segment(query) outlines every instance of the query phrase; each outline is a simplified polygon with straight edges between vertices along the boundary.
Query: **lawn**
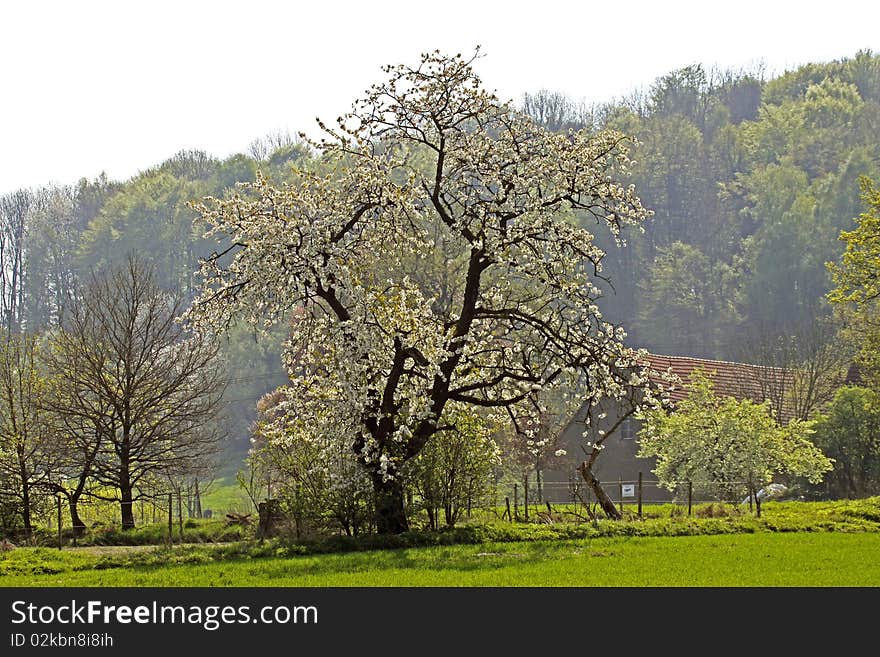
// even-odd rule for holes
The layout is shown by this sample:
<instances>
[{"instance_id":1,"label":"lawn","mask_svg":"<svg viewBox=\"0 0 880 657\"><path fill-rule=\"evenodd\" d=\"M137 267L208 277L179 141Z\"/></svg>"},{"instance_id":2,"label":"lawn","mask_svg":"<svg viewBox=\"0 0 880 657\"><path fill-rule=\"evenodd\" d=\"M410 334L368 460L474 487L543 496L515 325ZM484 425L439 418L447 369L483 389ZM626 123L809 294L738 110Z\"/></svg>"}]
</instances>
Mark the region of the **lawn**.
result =
<instances>
[{"instance_id":1,"label":"lawn","mask_svg":"<svg viewBox=\"0 0 880 657\"><path fill-rule=\"evenodd\" d=\"M202 495L201 502L202 510L211 510L215 517L221 517L226 513L231 511L241 513L254 513L253 503L235 479L234 474L212 482L208 487L207 492Z\"/></svg>"},{"instance_id":2,"label":"lawn","mask_svg":"<svg viewBox=\"0 0 880 657\"><path fill-rule=\"evenodd\" d=\"M852 501L767 503L761 518L742 510L720 505L696 506L691 518L674 506L650 508L641 519L629 514L624 521L569 522L563 512L551 522L516 522L482 519L464 527L442 532L414 531L395 536L326 537L300 543L282 538L256 541L252 526L229 525L222 519L185 521L182 539L174 526L175 547L165 547L167 524L148 524L127 532L115 527L100 527L89 532L77 548L53 549L55 538L45 531L30 542L43 547L19 547L0 553L0 586L305 586L309 587L436 586L880 586L880 497Z\"/></svg>"},{"instance_id":3,"label":"lawn","mask_svg":"<svg viewBox=\"0 0 880 657\"><path fill-rule=\"evenodd\" d=\"M550 541L542 540L277 557L228 556L216 561L219 548L179 547L169 552L142 548L123 565L115 556L85 548L80 551L55 551L44 548L15 550L0 557L0 586L294 586L298 587L357 586L501 586L598 586L603 587L626 586L739 586L880 587L880 536L876 533L799 532L683 536L613 537Z\"/></svg>"}]
</instances>

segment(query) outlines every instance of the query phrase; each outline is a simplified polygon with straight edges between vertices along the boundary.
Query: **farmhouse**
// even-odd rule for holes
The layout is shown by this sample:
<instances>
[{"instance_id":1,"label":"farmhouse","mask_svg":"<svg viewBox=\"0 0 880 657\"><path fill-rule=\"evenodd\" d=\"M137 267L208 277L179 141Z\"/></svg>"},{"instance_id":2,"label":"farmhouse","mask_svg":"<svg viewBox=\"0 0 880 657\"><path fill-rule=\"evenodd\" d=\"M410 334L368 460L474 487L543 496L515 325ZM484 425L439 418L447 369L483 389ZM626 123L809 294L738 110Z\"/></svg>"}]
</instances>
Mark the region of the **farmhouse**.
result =
<instances>
[{"instance_id":1,"label":"farmhouse","mask_svg":"<svg viewBox=\"0 0 880 657\"><path fill-rule=\"evenodd\" d=\"M648 362L652 370L659 372L671 371L682 383L667 390L673 404L682 401L687 395L686 387L695 370L700 370L713 381L716 394L761 402L768 400L778 421L785 423L796 417L795 407L790 403L790 392L795 385L795 378L791 372L780 368L682 356L648 355ZM604 448L592 469L611 498L617 500L635 496L640 472L643 480L642 497L643 501L665 501L671 499L672 493L653 484L656 479L652 472L656 465L655 458L638 458L638 432L641 428L641 421L629 416L605 439ZM560 447L567 452L566 466L557 470L547 470L544 474L544 495L548 500L561 502L571 500L572 486L579 484L576 466L585 456L583 436L585 409L581 409L564 430L560 438ZM607 402L599 410L606 415L597 428L608 431L620 417L620 412L614 403Z\"/></svg>"}]
</instances>

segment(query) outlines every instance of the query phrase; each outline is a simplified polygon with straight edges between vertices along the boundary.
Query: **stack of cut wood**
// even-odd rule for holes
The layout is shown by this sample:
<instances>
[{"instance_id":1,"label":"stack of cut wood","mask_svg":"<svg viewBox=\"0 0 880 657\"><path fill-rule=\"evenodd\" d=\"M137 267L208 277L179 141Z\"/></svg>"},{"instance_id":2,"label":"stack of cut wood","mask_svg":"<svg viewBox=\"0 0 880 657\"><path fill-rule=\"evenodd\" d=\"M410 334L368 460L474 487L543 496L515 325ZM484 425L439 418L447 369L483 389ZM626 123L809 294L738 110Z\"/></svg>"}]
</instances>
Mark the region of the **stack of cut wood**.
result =
<instances>
[{"instance_id":1,"label":"stack of cut wood","mask_svg":"<svg viewBox=\"0 0 880 657\"><path fill-rule=\"evenodd\" d=\"M231 512L226 514L226 525L240 525L247 526L251 525L250 513L244 514Z\"/></svg>"}]
</instances>

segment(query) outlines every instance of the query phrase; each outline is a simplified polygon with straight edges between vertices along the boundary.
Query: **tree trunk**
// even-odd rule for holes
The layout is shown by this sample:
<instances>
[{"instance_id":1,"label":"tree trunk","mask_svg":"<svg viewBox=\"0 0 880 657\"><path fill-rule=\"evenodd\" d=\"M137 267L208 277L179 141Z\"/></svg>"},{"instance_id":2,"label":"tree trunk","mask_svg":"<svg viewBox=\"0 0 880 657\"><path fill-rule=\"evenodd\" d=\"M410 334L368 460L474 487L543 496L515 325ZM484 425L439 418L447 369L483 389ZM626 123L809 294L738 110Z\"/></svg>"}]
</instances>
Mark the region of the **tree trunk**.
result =
<instances>
[{"instance_id":1,"label":"tree trunk","mask_svg":"<svg viewBox=\"0 0 880 657\"><path fill-rule=\"evenodd\" d=\"M123 530L133 529L135 526L135 521L133 511L133 501L131 477L130 464L130 440L128 434L125 430L121 448L118 451L119 462L118 467L118 484L120 492L120 502L122 526ZM172 512L171 508L169 508L169 517Z\"/></svg>"},{"instance_id":2,"label":"tree trunk","mask_svg":"<svg viewBox=\"0 0 880 657\"><path fill-rule=\"evenodd\" d=\"M67 496L74 538L78 538L84 535L86 529L85 524L78 515L78 502L84 492L92 472L94 463L102 443L100 430L96 429L94 441L91 445L84 448L83 461L83 466L76 485L72 490L66 490L62 484L58 491Z\"/></svg>"},{"instance_id":3,"label":"tree trunk","mask_svg":"<svg viewBox=\"0 0 880 657\"><path fill-rule=\"evenodd\" d=\"M69 510L74 536L77 538L81 537L84 533L85 529L85 525L78 514L78 496L71 495L68 499Z\"/></svg>"},{"instance_id":4,"label":"tree trunk","mask_svg":"<svg viewBox=\"0 0 880 657\"><path fill-rule=\"evenodd\" d=\"M23 525L26 536L30 537L32 533L31 508L30 499L30 485L25 479L22 483L22 509L21 509Z\"/></svg>"},{"instance_id":5,"label":"tree trunk","mask_svg":"<svg viewBox=\"0 0 880 657\"><path fill-rule=\"evenodd\" d=\"M593 473L588 462L584 461L578 468L578 470L587 484L595 495L602 509L609 518L619 520L623 517L620 512L602 487L600 482Z\"/></svg>"},{"instance_id":6,"label":"tree trunk","mask_svg":"<svg viewBox=\"0 0 880 657\"><path fill-rule=\"evenodd\" d=\"M447 527L454 527L457 520L457 509L454 505L450 503L446 503L444 507L445 520Z\"/></svg>"},{"instance_id":7,"label":"tree trunk","mask_svg":"<svg viewBox=\"0 0 880 657\"><path fill-rule=\"evenodd\" d=\"M120 503L122 526L124 530L135 528L135 521L133 511L132 488L127 482L120 485Z\"/></svg>"},{"instance_id":8,"label":"tree trunk","mask_svg":"<svg viewBox=\"0 0 880 657\"><path fill-rule=\"evenodd\" d=\"M380 472L371 473L371 477L375 499L375 505L376 527L379 534L397 534L407 531L409 527L405 511L404 501L405 497L403 484L399 476L385 480Z\"/></svg>"}]
</instances>

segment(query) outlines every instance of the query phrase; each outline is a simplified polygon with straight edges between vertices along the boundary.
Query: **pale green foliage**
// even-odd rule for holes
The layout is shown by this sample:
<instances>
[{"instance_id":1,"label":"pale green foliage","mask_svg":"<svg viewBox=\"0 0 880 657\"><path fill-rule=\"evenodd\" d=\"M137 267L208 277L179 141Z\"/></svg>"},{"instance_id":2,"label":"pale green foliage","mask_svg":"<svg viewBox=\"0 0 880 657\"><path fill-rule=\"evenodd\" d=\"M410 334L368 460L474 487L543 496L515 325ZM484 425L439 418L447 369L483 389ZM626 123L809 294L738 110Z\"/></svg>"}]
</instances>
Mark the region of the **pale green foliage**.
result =
<instances>
[{"instance_id":1,"label":"pale green foliage","mask_svg":"<svg viewBox=\"0 0 880 657\"><path fill-rule=\"evenodd\" d=\"M751 485L757 489L771 482L775 475L800 475L815 483L821 481L824 473L832 469L831 461L808 440L813 431L814 421L794 420L782 427L771 416L769 405L715 395L711 378L696 370L687 386L689 394L671 413L653 409L643 414L645 424L640 433L640 457L657 457L657 467L654 471L663 487L674 490L680 482L693 481L697 489L700 482L709 482L705 492L727 499L739 496Z\"/></svg>"},{"instance_id":2,"label":"pale green foliage","mask_svg":"<svg viewBox=\"0 0 880 657\"><path fill-rule=\"evenodd\" d=\"M808 176L787 157L779 163L758 168L739 179L751 205L747 213L760 227L744 244L745 260L751 273L744 292L753 322L768 325L773 317L782 317L791 322L803 322L816 315L816 307L826 287L825 272L817 264L823 260L819 253L829 242L816 237L816 201L809 192Z\"/></svg>"},{"instance_id":3,"label":"pale green foliage","mask_svg":"<svg viewBox=\"0 0 880 657\"><path fill-rule=\"evenodd\" d=\"M318 410L316 416L305 416L290 399L291 389L282 387L262 399L258 405L260 414L252 435L252 447L248 457L249 472L254 478L252 496L265 490L267 494L280 499L299 536L322 530L328 520L350 535L362 532L369 522L372 502L370 483L365 471L357 465L346 436L325 430L327 411ZM316 406L305 405L312 410Z\"/></svg>"},{"instance_id":4,"label":"pale green foliage","mask_svg":"<svg viewBox=\"0 0 880 657\"><path fill-rule=\"evenodd\" d=\"M465 510L482 503L491 483L495 467L500 464L500 451L492 437L492 425L479 415L462 410L451 414L453 428L434 435L416 458L411 461L405 472L405 477L419 498L419 503L426 510L431 528L438 528L440 523L439 512L443 510L445 525L454 526Z\"/></svg>"},{"instance_id":5,"label":"pale green foliage","mask_svg":"<svg viewBox=\"0 0 880 657\"><path fill-rule=\"evenodd\" d=\"M880 320L878 316L877 300L880 295L880 213L880 191L869 178L861 178L862 198L867 209L856 220L858 224L854 230L841 232L840 239L846 243L846 250L840 264L827 263L836 286L827 297L837 308L846 321L849 333L860 348L860 356L866 367L866 376L875 379L880 371Z\"/></svg>"},{"instance_id":6,"label":"pale green foliage","mask_svg":"<svg viewBox=\"0 0 880 657\"><path fill-rule=\"evenodd\" d=\"M9 335L0 330L0 496L6 499L14 499L17 514L21 516L25 528L30 530L33 511L40 501L39 490L55 482L50 481L57 458L57 447L54 443L54 435L44 407L45 396L50 393L49 380L39 365L40 340L37 336L22 334Z\"/></svg>"},{"instance_id":7,"label":"pale green foliage","mask_svg":"<svg viewBox=\"0 0 880 657\"><path fill-rule=\"evenodd\" d=\"M97 217L91 221L81 238L79 258L81 265L95 263L102 267L118 264L127 254L138 252L148 253L151 260L156 266L160 284L169 289L186 289L197 264L193 248L196 243L193 227L193 213L185 203L205 192L205 182L176 176L166 168L158 168L141 174L108 200Z\"/></svg>"},{"instance_id":8,"label":"pale green foliage","mask_svg":"<svg viewBox=\"0 0 880 657\"><path fill-rule=\"evenodd\" d=\"M735 269L726 263L713 261L692 245L676 241L670 247L661 249L640 285L644 296L638 319L639 334L652 334L654 343L670 349L683 340L692 346L691 356L710 356L717 353L724 329L737 320L737 291L740 284Z\"/></svg>"},{"instance_id":9,"label":"pale green foliage","mask_svg":"<svg viewBox=\"0 0 880 657\"><path fill-rule=\"evenodd\" d=\"M828 455L834 459L834 469L825 479L825 490L833 497L863 497L880 493L880 395L872 390L848 385L838 390L833 400L816 426L815 442Z\"/></svg>"}]
</instances>

